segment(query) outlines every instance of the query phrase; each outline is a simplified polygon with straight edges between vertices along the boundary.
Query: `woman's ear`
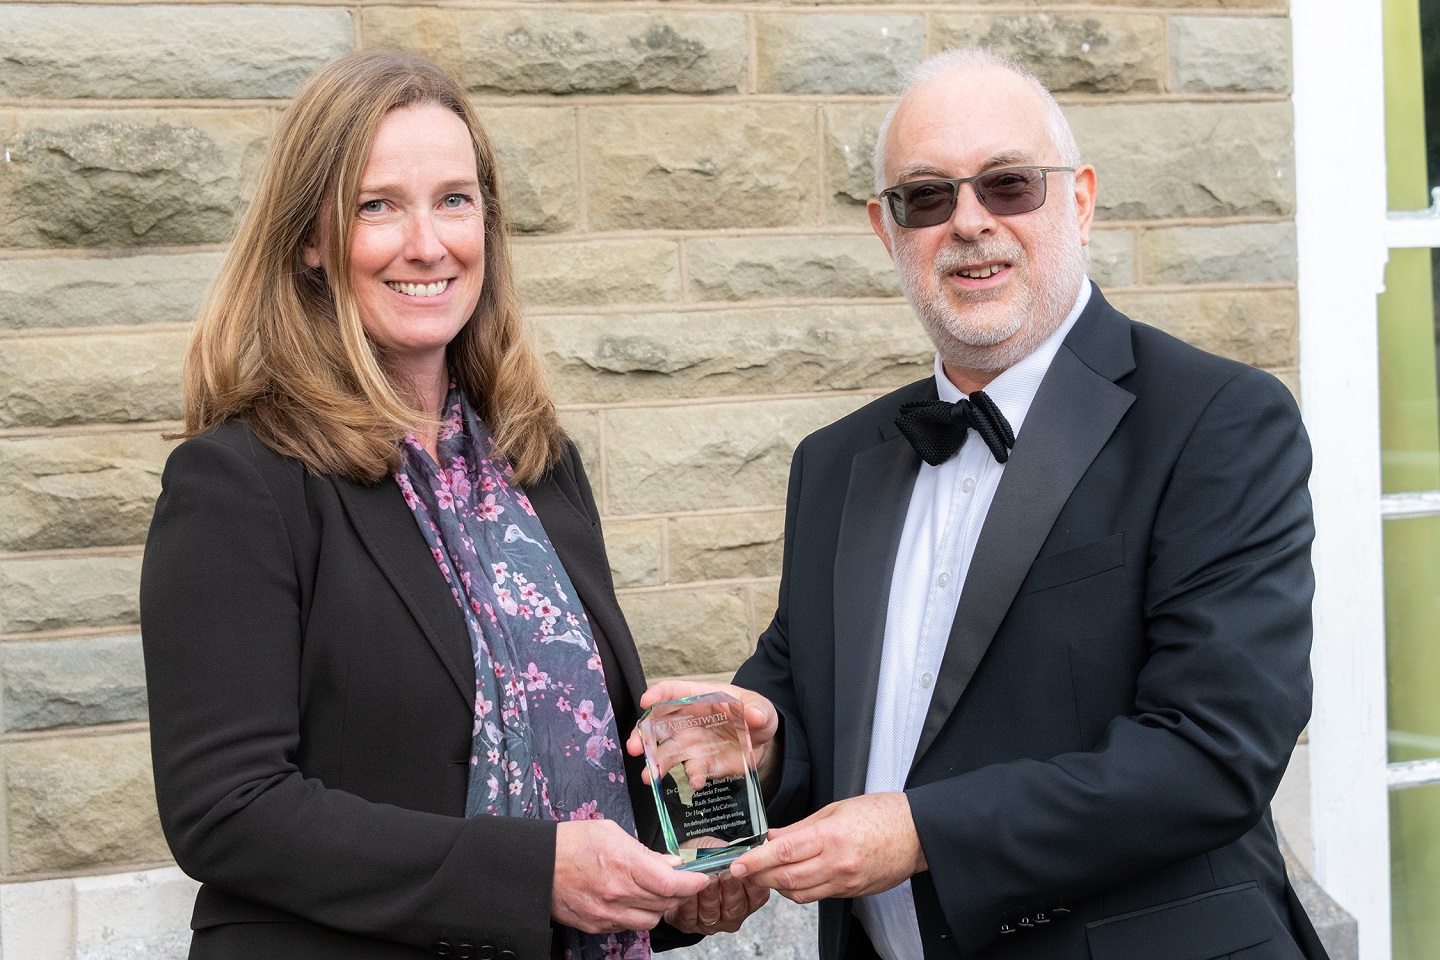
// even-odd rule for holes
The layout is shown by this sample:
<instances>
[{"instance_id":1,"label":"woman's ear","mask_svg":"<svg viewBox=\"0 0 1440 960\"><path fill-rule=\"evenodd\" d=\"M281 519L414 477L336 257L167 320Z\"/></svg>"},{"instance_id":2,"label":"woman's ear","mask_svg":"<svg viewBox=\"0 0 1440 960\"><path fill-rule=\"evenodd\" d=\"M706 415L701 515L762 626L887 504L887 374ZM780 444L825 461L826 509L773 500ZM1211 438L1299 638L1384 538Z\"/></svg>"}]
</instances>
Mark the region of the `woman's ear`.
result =
<instances>
[{"instance_id":1,"label":"woman's ear","mask_svg":"<svg viewBox=\"0 0 1440 960\"><path fill-rule=\"evenodd\" d=\"M311 243L306 243L302 249L302 257L303 261L309 268L319 270L323 268L323 262L319 248L315 245Z\"/></svg>"}]
</instances>

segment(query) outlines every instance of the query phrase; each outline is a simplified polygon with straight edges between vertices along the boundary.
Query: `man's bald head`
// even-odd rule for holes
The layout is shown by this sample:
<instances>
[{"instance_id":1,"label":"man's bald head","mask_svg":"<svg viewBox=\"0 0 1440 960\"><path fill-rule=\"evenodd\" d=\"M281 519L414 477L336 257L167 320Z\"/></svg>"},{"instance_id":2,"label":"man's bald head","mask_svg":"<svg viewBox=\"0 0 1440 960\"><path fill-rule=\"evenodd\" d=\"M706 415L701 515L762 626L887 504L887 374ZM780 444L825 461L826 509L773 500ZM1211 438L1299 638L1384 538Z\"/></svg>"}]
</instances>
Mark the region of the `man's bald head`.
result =
<instances>
[{"instance_id":1,"label":"man's bald head","mask_svg":"<svg viewBox=\"0 0 1440 960\"><path fill-rule=\"evenodd\" d=\"M1081 154L1068 122L1058 104L1043 83L1030 71L1011 58L979 48L953 50L933 56L915 67L906 77L899 96L891 105L880 126L874 150L874 189L877 194L888 186L885 164L887 141L893 121L901 106L913 91L934 82L960 81L964 75L978 71L999 70L1013 74L1032 87L1060 164L1067 166L1078 166L1081 162Z\"/></svg>"}]
</instances>

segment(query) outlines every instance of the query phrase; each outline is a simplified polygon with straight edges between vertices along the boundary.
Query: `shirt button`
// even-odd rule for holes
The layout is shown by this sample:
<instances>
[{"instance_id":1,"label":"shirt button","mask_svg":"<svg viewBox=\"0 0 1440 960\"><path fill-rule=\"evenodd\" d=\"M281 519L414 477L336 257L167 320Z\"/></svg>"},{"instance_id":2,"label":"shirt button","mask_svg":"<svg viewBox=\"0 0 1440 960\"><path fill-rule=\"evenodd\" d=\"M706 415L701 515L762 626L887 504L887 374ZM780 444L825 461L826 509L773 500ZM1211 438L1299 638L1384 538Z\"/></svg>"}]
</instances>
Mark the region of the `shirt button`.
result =
<instances>
[{"instance_id":1,"label":"shirt button","mask_svg":"<svg viewBox=\"0 0 1440 960\"><path fill-rule=\"evenodd\" d=\"M928 689L934 681L934 677L932 673L927 671L920 676L920 683L923 688Z\"/></svg>"},{"instance_id":2,"label":"shirt button","mask_svg":"<svg viewBox=\"0 0 1440 960\"><path fill-rule=\"evenodd\" d=\"M962 482L961 487L964 493L968 493L972 492L975 486L975 480L970 477L966 477Z\"/></svg>"},{"instance_id":3,"label":"shirt button","mask_svg":"<svg viewBox=\"0 0 1440 960\"><path fill-rule=\"evenodd\" d=\"M941 571L936 578L937 585L942 588L947 587L951 580L951 574L947 571Z\"/></svg>"}]
</instances>

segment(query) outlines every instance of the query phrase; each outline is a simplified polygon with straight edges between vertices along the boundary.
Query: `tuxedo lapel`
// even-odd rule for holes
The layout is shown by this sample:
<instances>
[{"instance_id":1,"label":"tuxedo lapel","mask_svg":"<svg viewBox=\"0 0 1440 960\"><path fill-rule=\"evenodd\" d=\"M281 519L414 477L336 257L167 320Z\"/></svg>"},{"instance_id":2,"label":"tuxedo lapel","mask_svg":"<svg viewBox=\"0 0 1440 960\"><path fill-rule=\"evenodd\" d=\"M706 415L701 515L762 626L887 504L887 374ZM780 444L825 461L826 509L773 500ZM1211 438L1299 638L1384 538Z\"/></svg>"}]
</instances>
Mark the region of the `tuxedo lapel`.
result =
<instances>
[{"instance_id":1,"label":"tuxedo lapel","mask_svg":"<svg viewBox=\"0 0 1440 960\"><path fill-rule=\"evenodd\" d=\"M384 481L364 488L339 479L333 481L345 510L364 547L405 604L468 707L473 707L475 677L467 629L460 609L396 484Z\"/></svg>"},{"instance_id":2,"label":"tuxedo lapel","mask_svg":"<svg viewBox=\"0 0 1440 960\"><path fill-rule=\"evenodd\" d=\"M1129 321L1114 311L1093 288L1091 302L1055 357L1028 412L978 538L916 752L916 762L932 744L968 686L1061 509L1136 397L1112 381L1134 367L1128 332Z\"/></svg>"},{"instance_id":3,"label":"tuxedo lapel","mask_svg":"<svg viewBox=\"0 0 1440 960\"><path fill-rule=\"evenodd\" d=\"M835 702L835 797L857 796L864 791L890 589L896 557L920 460L908 442L888 423L881 428L881 443L863 451L853 459L841 521L834 566ZM933 377L897 398L896 405L909 399L934 399L935 389Z\"/></svg>"}]
</instances>

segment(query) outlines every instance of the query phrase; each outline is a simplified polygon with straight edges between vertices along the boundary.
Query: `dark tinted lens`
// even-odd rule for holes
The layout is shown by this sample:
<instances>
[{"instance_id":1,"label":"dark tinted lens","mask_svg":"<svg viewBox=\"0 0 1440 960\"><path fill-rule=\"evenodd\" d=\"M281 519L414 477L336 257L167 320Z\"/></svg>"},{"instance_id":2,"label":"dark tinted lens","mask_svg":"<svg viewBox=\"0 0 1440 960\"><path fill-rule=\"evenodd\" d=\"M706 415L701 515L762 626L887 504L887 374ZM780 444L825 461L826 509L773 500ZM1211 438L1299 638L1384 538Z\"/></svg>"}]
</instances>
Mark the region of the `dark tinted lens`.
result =
<instances>
[{"instance_id":1,"label":"dark tinted lens","mask_svg":"<svg viewBox=\"0 0 1440 960\"><path fill-rule=\"evenodd\" d=\"M1000 169L978 177L974 182L978 200L995 215L1011 215L1033 211L1043 204L1045 197L1045 181L1043 171L1032 169Z\"/></svg>"},{"instance_id":2,"label":"dark tinted lens","mask_svg":"<svg viewBox=\"0 0 1440 960\"><path fill-rule=\"evenodd\" d=\"M900 225L911 228L932 226L946 221L953 215L957 196L955 183L943 180L925 180L902 184L894 188L894 196L898 196L900 209L896 210L892 202L892 211Z\"/></svg>"}]
</instances>

